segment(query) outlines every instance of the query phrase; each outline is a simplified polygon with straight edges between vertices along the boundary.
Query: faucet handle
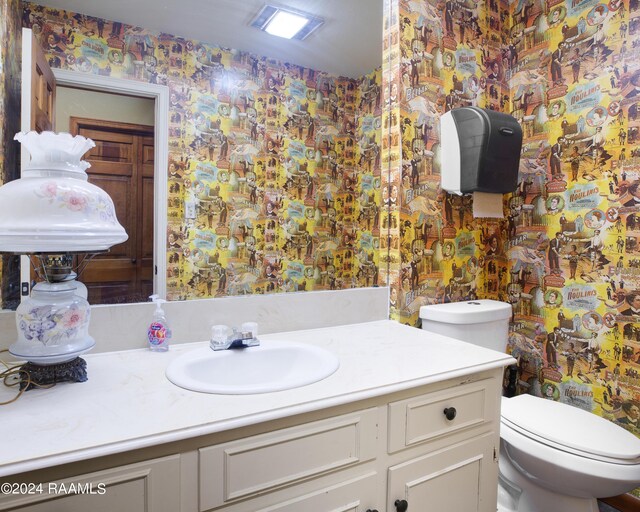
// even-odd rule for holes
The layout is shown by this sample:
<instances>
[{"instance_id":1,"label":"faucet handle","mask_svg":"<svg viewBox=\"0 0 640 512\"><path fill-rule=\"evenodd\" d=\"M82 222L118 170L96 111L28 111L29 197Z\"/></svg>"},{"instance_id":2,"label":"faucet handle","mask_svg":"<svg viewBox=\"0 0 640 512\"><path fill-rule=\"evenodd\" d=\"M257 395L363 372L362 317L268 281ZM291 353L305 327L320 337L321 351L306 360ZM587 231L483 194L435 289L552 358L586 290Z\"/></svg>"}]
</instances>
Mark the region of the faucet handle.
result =
<instances>
[{"instance_id":1,"label":"faucet handle","mask_svg":"<svg viewBox=\"0 0 640 512\"><path fill-rule=\"evenodd\" d=\"M218 346L222 346L226 345L230 331L229 326L221 324L211 326L211 337L210 344L212 348Z\"/></svg>"},{"instance_id":2,"label":"faucet handle","mask_svg":"<svg viewBox=\"0 0 640 512\"><path fill-rule=\"evenodd\" d=\"M240 330L242 334L247 333L251 333L251 337L253 338L257 338L258 334L258 326L257 322L243 322Z\"/></svg>"}]
</instances>

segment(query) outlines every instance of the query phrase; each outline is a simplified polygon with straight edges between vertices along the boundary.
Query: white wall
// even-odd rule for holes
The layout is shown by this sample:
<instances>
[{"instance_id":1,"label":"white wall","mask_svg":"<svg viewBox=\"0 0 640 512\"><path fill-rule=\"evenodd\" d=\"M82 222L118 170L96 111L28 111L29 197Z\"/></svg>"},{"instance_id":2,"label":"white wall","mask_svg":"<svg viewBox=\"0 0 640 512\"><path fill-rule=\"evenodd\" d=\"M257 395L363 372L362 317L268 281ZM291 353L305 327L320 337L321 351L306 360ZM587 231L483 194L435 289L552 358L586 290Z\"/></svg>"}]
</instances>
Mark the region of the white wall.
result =
<instances>
[{"instance_id":1,"label":"white wall","mask_svg":"<svg viewBox=\"0 0 640 512\"><path fill-rule=\"evenodd\" d=\"M154 125L154 99L135 97L58 86L56 90L55 119L56 125L54 129L58 132L69 132L69 117L77 117L138 124L152 126Z\"/></svg>"}]
</instances>

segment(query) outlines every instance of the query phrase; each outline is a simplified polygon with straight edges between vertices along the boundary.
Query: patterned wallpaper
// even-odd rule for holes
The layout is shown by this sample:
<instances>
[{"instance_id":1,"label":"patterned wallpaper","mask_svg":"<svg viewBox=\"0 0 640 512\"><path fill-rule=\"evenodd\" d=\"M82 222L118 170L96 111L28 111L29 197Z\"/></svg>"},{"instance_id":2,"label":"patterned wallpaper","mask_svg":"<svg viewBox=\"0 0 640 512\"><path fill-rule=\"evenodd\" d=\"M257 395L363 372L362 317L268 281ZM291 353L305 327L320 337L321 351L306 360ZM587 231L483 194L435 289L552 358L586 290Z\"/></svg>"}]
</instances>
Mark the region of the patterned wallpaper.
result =
<instances>
[{"instance_id":1,"label":"patterned wallpaper","mask_svg":"<svg viewBox=\"0 0 640 512\"><path fill-rule=\"evenodd\" d=\"M383 84L388 91L382 125L389 128L389 139L399 142L383 148L383 195L393 192L390 248L381 256L389 261L393 318L417 325L419 305L478 297L509 301L516 311L511 327L509 350L519 360L518 391L562 401L606 417L639 434L638 407L640 396L640 151L638 107L640 99L640 9L637 0L603 3L596 1L518 0L510 3L491 0L480 6L468 0L428 1L388 0L385 5ZM504 220L472 219L470 198L443 194L439 187L439 115L463 104L505 111L516 117L523 127L524 141L517 190L504 200Z\"/></svg>"},{"instance_id":2,"label":"patterned wallpaper","mask_svg":"<svg viewBox=\"0 0 640 512\"><path fill-rule=\"evenodd\" d=\"M13 141L13 137L20 127L20 102L21 78L20 61L12 57L21 53L20 38L22 18L22 2L18 0L0 0L0 70L0 185L19 176L19 147ZM16 286L9 292L9 281L18 282L16 257L8 256L1 256L0 261L0 308L16 306L18 298Z\"/></svg>"},{"instance_id":3,"label":"patterned wallpaper","mask_svg":"<svg viewBox=\"0 0 640 512\"><path fill-rule=\"evenodd\" d=\"M372 286L378 283L378 256L380 225L380 70L354 80L268 58L169 35L153 33L142 28L25 3L24 17L42 44L52 67L168 85L170 89L168 239L168 299L174 300L231 295Z\"/></svg>"},{"instance_id":4,"label":"patterned wallpaper","mask_svg":"<svg viewBox=\"0 0 640 512\"><path fill-rule=\"evenodd\" d=\"M512 63L509 72L513 101L513 114L522 124L525 137L518 193L509 199L508 209L511 229L507 247L509 262L509 283L505 291L517 310L511 337L511 352L520 359L520 389L567 402L610 418L640 435L637 408L640 398L640 244L640 190L640 157L637 114L640 88L640 13L638 0L590 1L520 0L511 5L512 25L510 30Z\"/></svg>"},{"instance_id":5,"label":"patterned wallpaper","mask_svg":"<svg viewBox=\"0 0 640 512\"><path fill-rule=\"evenodd\" d=\"M450 109L463 106L475 106L507 112L511 109L507 58L502 50L509 38L509 7L507 2L490 1L486 6L473 1L436 1L391 0L386 3L383 72L389 91L382 123L392 131L391 139L401 141L383 154L390 167L384 167L383 178L390 197L389 281L392 288L392 317L409 324L417 325L420 306L428 303L449 302L485 297L506 300L509 262L506 251L506 221L472 218L470 197L445 194L440 188L440 150L439 116Z\"/></svg>"}]
</instances>

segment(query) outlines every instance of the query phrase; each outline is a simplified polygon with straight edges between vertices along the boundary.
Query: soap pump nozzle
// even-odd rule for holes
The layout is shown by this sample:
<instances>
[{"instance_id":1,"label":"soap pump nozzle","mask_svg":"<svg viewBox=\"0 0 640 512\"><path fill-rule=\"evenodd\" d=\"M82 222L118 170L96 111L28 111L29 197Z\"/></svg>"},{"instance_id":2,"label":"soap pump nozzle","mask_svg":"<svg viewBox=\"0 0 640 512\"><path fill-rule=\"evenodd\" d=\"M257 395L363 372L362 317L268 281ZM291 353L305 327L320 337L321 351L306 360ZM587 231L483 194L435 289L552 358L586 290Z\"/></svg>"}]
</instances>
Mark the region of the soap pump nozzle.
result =
<instances>
[{"instance_id":1,"label":"soap pump nozzle","mask_svg":"<svg viewBox=\"0 0 640 512\"><path fill-rule=\"evenodd\" d=\"M149 297L156 306L155 314L160 314L164 317L164 312L162 308L162 304L166 303L166 300L159 298L159 295L155 294L154 294Z\"/></svg>"}]
</instances>

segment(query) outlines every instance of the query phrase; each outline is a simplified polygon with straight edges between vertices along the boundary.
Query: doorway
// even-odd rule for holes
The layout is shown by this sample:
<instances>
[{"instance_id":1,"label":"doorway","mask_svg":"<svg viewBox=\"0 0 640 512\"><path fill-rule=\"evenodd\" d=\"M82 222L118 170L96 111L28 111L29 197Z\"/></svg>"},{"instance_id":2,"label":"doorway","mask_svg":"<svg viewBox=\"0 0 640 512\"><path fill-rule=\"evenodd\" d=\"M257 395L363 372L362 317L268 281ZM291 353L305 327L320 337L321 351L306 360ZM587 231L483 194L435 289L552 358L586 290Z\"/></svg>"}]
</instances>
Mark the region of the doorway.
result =
<instances>
[{"instance_id":1,"label":"doorway","mask_svg":"<svg viewBox=\"0 0 640 512\"><path fill-rule=\"evenodd\" d=\"M143 252L145 258L149 258L149 243L152 247L152 264L145 263L146 268L151 268L152 290L162 298L166 298L167 238L167 211L168 123L169 89L163 85L151 84L60 69L53 69L58 86L74 88L77 95L79 90L86 92L95 91L120 95L123 98L146 98L153 102L153 122L135 122L131 124L153 125L153 150L147 145L144 161L154 169L153 188L153 223L149 231L144 231L143 239L146 246ZM141 293L146 295L139 300L148 301L148 284ZM89 117L82 113L76 117ZM81 280L85 280L87 276L83 275ZM123 300L132 301L131 297ZM118 213L119 221L123 221ZM143 280L149 276L147 272ZM147 186L147 196L149 191Z\"/></svg>"},{"instance_id":2,"label":"doorway","mask_svg":"<svg viewBox=\"0 0 640 512\"><path fill-rule=\"evenodd\" d=\"M89 301L93 304L107 304L146 301L153 292L153 238L142 233L153 233L154 215L154 99L81 89L59 85L56 87L55 110L55 131L80 135L92 139L96 145L83 157L92 165L87 171L89 181L107 192L113 201L118 220L128 234L128 240L94 257L82 272L80 279L87 287Z\"/></svg>"}]
</instances>

